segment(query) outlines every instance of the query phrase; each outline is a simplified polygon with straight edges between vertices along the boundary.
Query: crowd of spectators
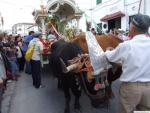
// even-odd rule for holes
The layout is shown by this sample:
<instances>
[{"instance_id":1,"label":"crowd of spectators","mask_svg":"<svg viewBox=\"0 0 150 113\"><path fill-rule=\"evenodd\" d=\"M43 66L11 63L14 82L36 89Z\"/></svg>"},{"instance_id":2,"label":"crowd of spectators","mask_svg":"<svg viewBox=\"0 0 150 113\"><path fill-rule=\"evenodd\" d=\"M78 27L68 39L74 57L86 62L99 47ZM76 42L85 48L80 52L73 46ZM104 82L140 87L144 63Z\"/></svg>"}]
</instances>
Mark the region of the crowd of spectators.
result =
<instances>
[{"instance_id":1,"label":"crowd of spectators","mask_svg":"<svg viewBox=\"0 0 150 113\"><path fill-rule=\"evenodd\" d=\"M9 82L13 81L17 81L19 76L21 76L20 74L25 70L26 73L31 74L31 68L30 63L26 61L24 57L26 52L28 48L28 46L30 42L33 38L34 31L30 31L29 34L29 35L22 37L22 36L18 34L19 35L13 35L11 34L9 35L5 33L0 33L0 105L1 103L3 98L3 94L5 90L7 85L6 85L9 80Z\"/></svg>"}]
</instances>

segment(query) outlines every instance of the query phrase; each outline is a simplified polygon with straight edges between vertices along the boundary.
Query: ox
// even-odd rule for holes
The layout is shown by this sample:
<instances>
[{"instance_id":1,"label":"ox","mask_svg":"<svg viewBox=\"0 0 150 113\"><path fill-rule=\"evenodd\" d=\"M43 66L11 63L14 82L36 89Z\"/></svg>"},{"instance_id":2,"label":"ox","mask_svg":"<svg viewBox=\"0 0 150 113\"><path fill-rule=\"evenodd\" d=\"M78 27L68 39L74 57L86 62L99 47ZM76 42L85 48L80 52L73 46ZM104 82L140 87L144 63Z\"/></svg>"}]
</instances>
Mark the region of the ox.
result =
<instances>
[{"instance_id":1,"label":"ox","mask_svg":"<svg viewBox=\"0 0 150 113\"><path fill-rule=\"evenodd\" d=\"M85 34L83 33L82 32L79 36L75 37L75 39L70 42L66 42L62 40L55 42L51 47L52 54L51 55L50 61L53 74L59 78L59 80L58 78L61 87L64 92L66 101L66 105L65 108L64 113L68 113L70 112L70 108L69 105L71 97L70 96L69 89L71 89L75 97L75 101L74 108L79 110L80 109L79 98L81 94L81 90L80 85L81 84L88 95L90 97L92 105L95 107L97 107L105 102L110 98L111 92L111 87L107 88L105 92L106 92L105 95L106 96L95 98L94 94L95 96L97 93L98 92L93 89L95 83L95 79L90 82L88 82L86 75L87 73L84 72L80 73L76 73L72 72L64 73L62 63L61 61L62 59L66 66L68 66L68 60L70 60L76 57L80 54L84 53L88 53L88 48L86 43ZM105 51L107 47L111 47L115 48L121 41L117 38L113 36L107 36L103 35L105 36L96 36L97 40L100 44L104 51ZM114 73L111 68L110 70L109 68L108 75L108 81L110 85L111 83L111 82L115 80L120 76L121 72L121 67L118 67Z\"/></svg>"},{"instance_id":2,"label":"ox","mask_svg":"<svg viewBox=\"0 0 150 113\"><path fill-rule=\"evenodd\" d=\"M119 78L122 72L122 68L121 66L117 64L111 63L113 67L108 70L107 73L107 78L109 85L109 86L105 88L105 93L104 95L100 94L101 95L95 95L99 92L98 91L96 92L93 87L94 87L95 83L95 81L93 78L92 82L88 82L87 77L82 78L82 83L85 82L85 86L84 84L83 88L86 89L86 93L87 93L91 100L91 102L94 107L98 107L100 105L104 104L105 102L107 103L109 102L109 98L111 98L113 94L111 87L112 81L114 81ZM113 35L96 35L96 38L100 46L102 47L103 51L107 51L105 50L110 47L112 48L116 48L118 44L122 42L119 38ZM86 42L85 33L79 33L81 34L77 36L70 42L78 44L82 49L83 51L83 53L88 53L88 47Z\"/></svg>"},{"instance_id":3,"label":"ox","mask_svg":"<svg viewBox=\"0 0 150 113\"><path fill-rule=\"evenodd\" d=\"M71 88L72 93L74 94L75 98L74 109L75 107L76 111L80 111L80 107L79 98L81 95L81 89L79 81L79 75L77 75L77 73L72 72L64 73L63 71L63 67L61 65L61 59L66 63L64 64L68 65L67 61L74 58L75 56L76 58L78 54L82 54L82 51L80 47L76 44L66 42L62 40L60 40L51 45L51 51L52 53L50 59L50 63L52 70L54 76L58 77L59 84L59 88L60 86L64 92L66 104L65 103L65 108L64 113L70 113L70 105L69 107L71 97L69 92Z\"/></svg>"}]
</instances>

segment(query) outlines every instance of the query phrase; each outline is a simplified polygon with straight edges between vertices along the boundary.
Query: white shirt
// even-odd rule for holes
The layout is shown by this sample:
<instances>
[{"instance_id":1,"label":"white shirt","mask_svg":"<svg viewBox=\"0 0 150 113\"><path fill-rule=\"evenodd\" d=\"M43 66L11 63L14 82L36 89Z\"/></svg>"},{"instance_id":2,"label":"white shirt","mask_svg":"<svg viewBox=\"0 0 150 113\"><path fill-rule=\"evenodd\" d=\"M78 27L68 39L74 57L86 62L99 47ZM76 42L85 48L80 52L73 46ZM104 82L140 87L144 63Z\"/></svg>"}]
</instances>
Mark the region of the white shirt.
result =
<instances>
[{"instance_id":1,"label":"white shirt","mask_svg":"<svg viewBox=\"0 0 150 113\"><path fill-rule=\"evenodd\" d=\"M29 46L29 47L33 45L34 44L35 44L34 51L33 50L32 60L40 60L42 52L43 52L43 45L41 41L37 38L34 38L30 41Z\"/></svg>"},{"instance_id":2,"label":"white shirt","mask_svg":"<svg viewBox=\"0 0 150 113\"><path fill-rule=\"evenodd\" d=\"M49 34L48 37L48 39L56 39L56 36L52 34Z\"/></svg>"},{"instance_id":3,"label":"white shirt","mask_svg":"<svg viewBox=\"0 0 150 113\"><path fill-rule=\"evenodd\" d=\"M120 43L118 47L112 51L109 51L105 52L106 57L107 57L110 62L122 62L122 68L123 72L120 78L120 81L125 82L150 82L150 38L148 38L144 35L137 35L131 40L123 42L125 43Z\"/></svg>"},{"instance_id":4,"label":"white shirt","mask_svg":"<svg viewBox=\"0 0 150 113\"><path fill-rule=\"evenodd\" d=\"M124 34L119 34L118 37L120 39L123 41L127 41L128 40L128 36L122 35Z\"/></svg>"},{"instance_id":5,"label":"white shirt","mask_svg":"<svg viewBox=\"0 0 150 113\"><path fill-rule=\"evenodd\" d=\"M17 58L21 58L22 57L22 53L20 47L18 46L16 46L17 52Z\"/></svg>"}]
</instances>

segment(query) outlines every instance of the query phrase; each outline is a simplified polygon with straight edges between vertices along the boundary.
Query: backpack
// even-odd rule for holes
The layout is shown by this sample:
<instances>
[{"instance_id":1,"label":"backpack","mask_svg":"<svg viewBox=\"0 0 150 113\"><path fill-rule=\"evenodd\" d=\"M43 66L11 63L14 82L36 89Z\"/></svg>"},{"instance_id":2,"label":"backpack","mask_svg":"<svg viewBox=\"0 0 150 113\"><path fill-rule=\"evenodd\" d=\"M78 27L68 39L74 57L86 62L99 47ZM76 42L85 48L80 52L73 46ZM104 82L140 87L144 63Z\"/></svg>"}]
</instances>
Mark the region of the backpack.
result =
<instances>
[{"instance_id":1,"label":"backpack","mask_svg":"<svg viewBox=\"0 0 150 113\"><path fill-rule=\"evenodd\" d=\"M30 61L32 58L33 53L35 45L31 45L27 50L25 54L25 59L26 61Z\"/></svg>"}]
</instances>

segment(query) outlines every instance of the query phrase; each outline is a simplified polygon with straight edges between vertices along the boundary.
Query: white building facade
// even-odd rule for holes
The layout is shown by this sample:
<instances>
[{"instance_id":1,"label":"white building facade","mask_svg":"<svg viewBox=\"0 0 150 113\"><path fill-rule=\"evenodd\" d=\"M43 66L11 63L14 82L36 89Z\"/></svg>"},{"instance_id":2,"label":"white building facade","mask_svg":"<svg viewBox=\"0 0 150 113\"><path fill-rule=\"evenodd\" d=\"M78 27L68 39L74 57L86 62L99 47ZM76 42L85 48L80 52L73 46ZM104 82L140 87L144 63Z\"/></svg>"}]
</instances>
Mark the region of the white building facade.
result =
<instances>
[{"instance_id":1,"label":"white building facade","mask_svg":"<svg viewBox=\"0 0 150 113\"><path fill-rule=\"evenodd\" d=\"M91 13L89 16L93 19L91 20L94 21L99 27L103 31L109 31L111 29L115 28L119 28L125 31L127 31L129 28L129 23L133 15L138 14L139 9L139 5L140 7L140 13L149 15L150 17L150 10L149 8L150 4L149 0L95 0L95 2L92 8ZM140 4L141 1L141 6L138 4Z\"/></svg>"},{"instance_id":2,"label":"white building facade","mask_svg":"<svg viewBox=\"0 0 150 113\"><path fill-rule=\"evenodd\" d=\"M29 31L38 31L38 26L32 23L18 23L14 25L13 24L12 30L12 34L19 34L23 36L26 35L28 35Z\"/></svg>"}]
</instances>

